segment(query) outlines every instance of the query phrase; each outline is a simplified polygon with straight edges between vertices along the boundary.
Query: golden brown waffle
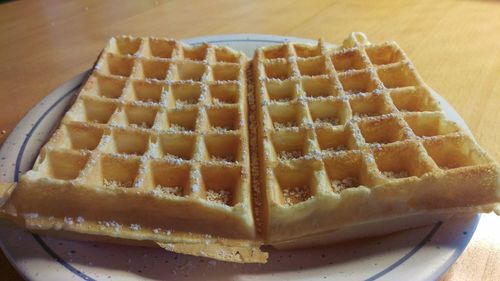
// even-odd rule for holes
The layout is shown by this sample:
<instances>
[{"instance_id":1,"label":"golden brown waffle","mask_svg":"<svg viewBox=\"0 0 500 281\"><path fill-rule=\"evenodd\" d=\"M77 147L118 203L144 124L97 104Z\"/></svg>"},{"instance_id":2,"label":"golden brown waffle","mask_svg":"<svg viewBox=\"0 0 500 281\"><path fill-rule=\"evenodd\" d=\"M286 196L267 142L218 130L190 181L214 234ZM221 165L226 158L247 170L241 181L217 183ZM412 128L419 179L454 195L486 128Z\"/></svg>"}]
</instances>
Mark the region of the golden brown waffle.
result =
<instances>
[{"instance_id":1,"label":"golden brown waffle","mask_svg":"<svg viewBox=\"0 0 500 281\"><path fill-rule=\"evenodd\" d=\"M129 239L147 239L162 242L162 246L178 252L194 252L224 260L252 262L262 260L263 256L258 251L258 246L252 213L249 163L247 91L247 59L245 55L227 48L205 44L190 46L171 40L152 38L137 38L124 36L111 39L75 102L63 118L61 125L40 152L32 170L23 175L10 203L17 215L26 217L30 229L42 229L60 227L76 232L105 235ZM234 246L236 250L211 254L208 245L222 238L230 241L218 243ZM241 245L255 247L248 255L237 248Z\"/></svg>"},{"instance_id":2,"label":"golden brown waffle","mask_svg":"<svg viewBox=\"0 0 500 281\"><path fill-rule=\"evenodd\" d=\"M111 39L73 105L65 115L60 126L41 151L32 170L28 171L17 185L0 184L0 203L3 213L31 230L50 234L69 233L71 237L139 244L156 243L167 250L235 262L265 262L267 255L258 249L262 242L280 248L294 248L387 233L466 213L492 211L500 201L500 173L498 165L458 126L447 118L405 54L396 43L370 44L362 34L354 33L340 47L328 46L320 40L317 45L290 43L257 49L251 69L244 55L228 48L205 44L190 46L171 40L156 38L115 37ZM247 91L247 82L256 88Z\"/></svg>"},{"instance_id":3,"label":"golden brown waffle","mask_svg":"<svg viewBox=\"0 0 500 281\"><path fill-rule=\"evenodd\" d=\"M445 217L451 213L489 211L493 210L493 204L500 201L498 165L479 147L475 141L453 122L446 119L432 95L405 54L396 43L370 44L362 34L353 33L340 48L330 48L321 39L317 45L290 43L257 49L254 59L254 70L256 91L260 168L263 201L261 214L267 243L282 248L299 247L385 233L427 223L435 219Z\"/></svg>"}]
</instances>

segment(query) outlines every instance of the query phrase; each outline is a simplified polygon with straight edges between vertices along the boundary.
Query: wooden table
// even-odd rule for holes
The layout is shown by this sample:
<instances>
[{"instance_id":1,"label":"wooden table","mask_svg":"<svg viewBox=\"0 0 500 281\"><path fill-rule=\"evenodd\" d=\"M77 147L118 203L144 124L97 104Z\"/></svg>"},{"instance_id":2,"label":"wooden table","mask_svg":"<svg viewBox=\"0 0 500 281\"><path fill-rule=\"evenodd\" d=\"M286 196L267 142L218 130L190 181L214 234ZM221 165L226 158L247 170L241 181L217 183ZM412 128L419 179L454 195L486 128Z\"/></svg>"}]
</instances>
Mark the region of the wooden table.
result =
<instances>
[{"instance_id":1,"label":"wooden table","mask_svg":"<svg viewBox=\"0 0 500 281\"><path fill-rule=\"evenodd\" d=\"M497 160L500 155L500 26L500 3L493 1L264 1L140 1L96 1L72 1L8 2L0 5L0 113L0 142L3 142L25 113L43 97L62 83L89 68L110 36L122 34L184 38L211 34L250 33L278 34L310 38L324 37L327 41L339 43L350 31L363 31L375 42L390 39L398 41L412 59L423 78L453 105L467 123L481 145ZM441 280L500 280L500 221L494 214L487 214L483 219L465 252L444 276ZM17 280L21 279L5 258L0 256L0 275L6 280Z\"/></svg>"}]
</instances>

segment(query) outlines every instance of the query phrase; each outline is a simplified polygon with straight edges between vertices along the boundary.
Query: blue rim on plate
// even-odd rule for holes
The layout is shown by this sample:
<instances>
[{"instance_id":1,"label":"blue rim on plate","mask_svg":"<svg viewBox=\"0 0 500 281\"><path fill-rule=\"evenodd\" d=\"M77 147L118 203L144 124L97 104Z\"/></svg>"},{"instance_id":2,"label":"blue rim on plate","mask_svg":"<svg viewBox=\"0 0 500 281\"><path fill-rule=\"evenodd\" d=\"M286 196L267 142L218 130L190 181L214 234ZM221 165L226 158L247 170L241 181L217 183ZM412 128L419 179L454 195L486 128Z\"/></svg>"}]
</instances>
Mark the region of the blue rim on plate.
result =
<instances>
[{"instance_id":1,"label":"blue rim on plate","mask_svg":"<svg viewBox=\"0 0 500 281\"><path fill-rule=\"evenodd\" d=\"M182 41L192 44L198 44L203 42L212 43L231 43L242 42L273 44L277 44L292 40L306 42L310 42L310 40L298 38L251 34L240 34L236 35L216 36L219 38L228 38L215 40L213 36L198 37L184 40ZM31 127L25 137L17 154L13 176L13 180L17 182L21 173L21 166L25 150L33 134L37 128L52 110L60 103L74 94L80 87L84 81L83 79L88 71L79 75L71 80L80 80L77 84L65 92L56 100L38 117L37 121L31 124ZM437 222L430 230L411 250L382 270L374 274L365 280L376 280L390 272L405 262L413 256L424 246L428 243L440 228L443 222ZM46 253L62 266L83 280L96 280L73 266L67 261L61 257L37 234L32 234L33 238ZM473 235L469 235L446 262L436 276L440 276L456 259L463 251ZM5 249L3 243L0 243L4 252L11 263L15 266L15 262ZM470 230L473 234L477 225L478 218ZM4 148L5 144L10 139L7 139L0 150L1 152Z\"/></svg>"}]
</instances>

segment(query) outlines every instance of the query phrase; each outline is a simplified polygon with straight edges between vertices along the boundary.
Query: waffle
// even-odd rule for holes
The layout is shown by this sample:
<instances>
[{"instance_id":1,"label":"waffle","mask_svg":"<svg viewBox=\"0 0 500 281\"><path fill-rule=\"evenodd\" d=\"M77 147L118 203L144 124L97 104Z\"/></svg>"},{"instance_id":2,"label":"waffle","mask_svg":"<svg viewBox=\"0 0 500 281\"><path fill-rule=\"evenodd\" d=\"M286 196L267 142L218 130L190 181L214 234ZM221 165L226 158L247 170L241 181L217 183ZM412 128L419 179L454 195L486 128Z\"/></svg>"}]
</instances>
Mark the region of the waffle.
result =
<instances>
[{"instance_id":1,"label":"waffle","mask_svg":"<svg viewBox=\"0 0 500 281\"><path fill-rule=\"evenodd\" d=\"M338 48L328 47L321 39L317 45L290 43L261 48L256 51L254 59L255 90L260 164L261 206L260 218L266 243L279 248L296 248L376 235L425 224L461 213L492 211L500 200L499 167L462 128L445 117L438 104L406 55L396 43L370 44L363 34L354 33Z\"/></svg>"},{"instance_id":2,"label":"waffle","mask_svg":"<svg viewBox=\"0 0 500 281\"><path fill-rule=\"evenodd\" d=\"M33 231L79 239L102 240L129 244L156 245L170 251L234 262L265 262L268 255L258 249L263 243L279 248L298 248L388 233L467 213L500 211L500 168L461 127L448 119L404 52L393 42L372 45L362 33L352 33L339 48L319 40L315 45L289 43L257 49L251 65L243 54L225 47L206 44L191 46L169 39L121 36L112 38L98 60L94 69L50 140L42 147L33 168L22 176L18 184L0 184L0 203L3 215Z\"/></svg>"},{"instance_id":3,"label":"waffle","mask_svg":"<svg viewBox=\"0 0 500 281\"><path fill-rule=\"evenodd\" d=\"M118 238L156 241L169 250L239 262L252 262L264 260L266 256L258 250L251 201L247 110L247 59L245 55L227 48L205 44L190 46L176 41L156 38L137 38L124 36L111 39L73 105L63 118L60 126L40 152L32 170L23 175L6 208L26 221L27 227L34 230L61 229L86 234L110 236ZM213 251L213 245L219 245L218 251Z\"/></svg>"}]
</instances>

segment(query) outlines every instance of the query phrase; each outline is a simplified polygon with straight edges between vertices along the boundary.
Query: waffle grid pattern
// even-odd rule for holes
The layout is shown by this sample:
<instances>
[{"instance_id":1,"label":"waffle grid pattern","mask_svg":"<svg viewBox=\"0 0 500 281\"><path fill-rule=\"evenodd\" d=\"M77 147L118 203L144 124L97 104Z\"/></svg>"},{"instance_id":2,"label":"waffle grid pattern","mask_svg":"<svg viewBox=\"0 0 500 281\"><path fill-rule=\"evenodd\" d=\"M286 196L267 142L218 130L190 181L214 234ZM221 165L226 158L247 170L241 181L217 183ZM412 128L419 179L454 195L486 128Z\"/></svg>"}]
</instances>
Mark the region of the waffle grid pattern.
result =
<instances>
[{"instance_id":1,"label":"waffle grid pattern","mask_svg":"<svg viewBox=\"0 0 500 281\"><path fill-rule=\"evenodd\" d=\"M53 179L93 185L99 188L125 188L131 192L149 192L157 196L173 200L177 197L186 197L214 202L222 206L230 207L239 204L249 204L249 164L246 88L246 57L227 48L205 44L189 46L173 40L150 38L123 37L112 38L74 104L64 117L61 126L45 147L34 169Z\"/></svg>"},{"instance_id":2,"label":"waffle grid pattern","mask_svg":"<svg viewBox=\"0 0 500 281\"><path fill-rule=\"evenodd\" d=\"M259 245L266 244L281 249L313 246L400 230L405 227L407 218L414 217L406 226L416 226L437 215L448 217L450 213L491 212L498 202L499 167L478 145L473 138L446 117L407 57L396 43L370 44L362 33L352 33L341 47L328 46L321 40L315 45L289 43L257 49L250 68L246 56L226 47L207 44L188 46L174 40L158 38L113 37L102 52L94 69L58 128L40 152L33 168L21 177L13 192L10 184L2 211L17 220L22 220L28 229L49 229L146 241L157 241L161 247L175 252L239 262L265 262L267 254L260 252Z\"/></svg>"},{"instance_id":3,"label":"waffle grid pattern","mask_svg":"<svg viewBox=\"0 0 500 281\"><path fill-rule=\"evenodd\" d=\"M328 48L321 39L316 46L294 43L262 48L256 52L258 114L262 122L261 139L266 189L275 202L283 206L291 206L323 194L339 193L348 188L363 186L371 188L389 183L418 178L428 173L442 173L450 169L483 164L491 162L474 141L453 122L446 119L410 61L396 43L366 44L360 37L345 41L343 48Z\"/></svg>"}]
</instances>

